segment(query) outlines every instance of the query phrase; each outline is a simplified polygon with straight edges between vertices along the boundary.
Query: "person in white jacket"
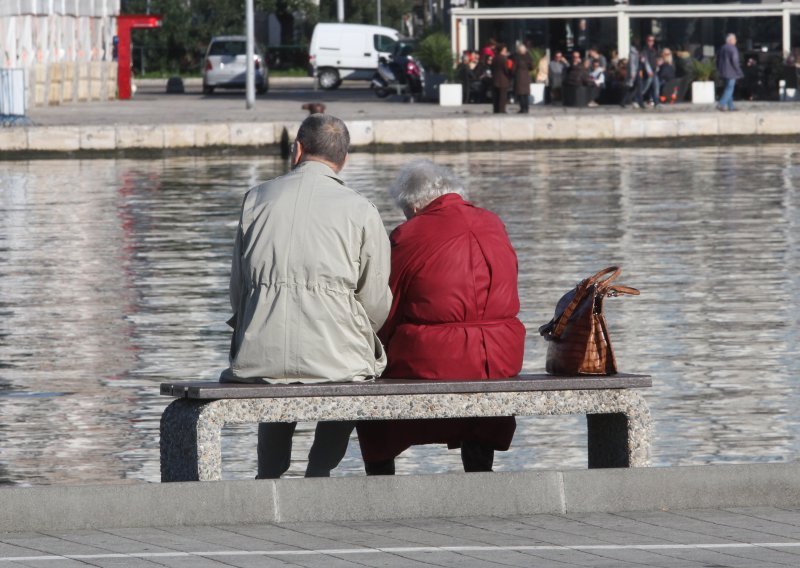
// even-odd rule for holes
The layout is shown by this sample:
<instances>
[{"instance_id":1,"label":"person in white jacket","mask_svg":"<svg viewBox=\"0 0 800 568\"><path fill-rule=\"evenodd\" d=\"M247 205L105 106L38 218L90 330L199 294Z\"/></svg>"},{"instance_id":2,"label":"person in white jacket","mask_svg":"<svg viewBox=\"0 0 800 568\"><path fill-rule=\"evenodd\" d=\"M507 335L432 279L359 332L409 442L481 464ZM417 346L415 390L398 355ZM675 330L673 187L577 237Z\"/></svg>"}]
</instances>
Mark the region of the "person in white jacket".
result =
<instances>
[{"instance_id":1,"label":"person in white jacket","mask_svg":"<svg viewBox=\"0 0 800 568\"><path fill-rule=\"evenodd\" d=\"M333 381L360 381L379 376L386 365L385 353L376 333L388 315L392 299L388 283L390 268L390 244L378 211L370 201L345 185L339 175L346 162L350 138L345 123L330 115L312 114L302 123L292 148L291 172L256 186L245 194L233 254L229 297L234 314L229 367L221 374L221 382L313 383ZM347 422L320 422L317 427L306 473L307 477L329 476L345 453L354 424ZM266 423L259 425L259 478L278 478L289 468L293 433L297 423Z\"/></svg>"}]
</instances>

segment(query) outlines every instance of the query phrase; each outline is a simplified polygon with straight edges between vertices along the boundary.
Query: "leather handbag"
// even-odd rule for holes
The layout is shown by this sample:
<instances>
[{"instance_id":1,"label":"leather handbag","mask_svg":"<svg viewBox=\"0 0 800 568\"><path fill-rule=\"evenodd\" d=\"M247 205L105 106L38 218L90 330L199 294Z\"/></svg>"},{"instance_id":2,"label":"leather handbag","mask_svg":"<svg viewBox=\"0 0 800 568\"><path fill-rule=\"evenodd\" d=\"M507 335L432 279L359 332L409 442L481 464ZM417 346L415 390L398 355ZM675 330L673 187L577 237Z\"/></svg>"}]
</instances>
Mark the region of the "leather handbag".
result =
<instances>
[{"instance_id":1,"label":"leather handbag","mask_svg":"<svg viewBox=\"0 0 800 568\"><path fill-rule=\"evenodd\" d=\"M603 310L603 298L624 295L639 295L639 291L633 288L612 284L621 273L620 267L611 266L582 281L559 300L552 320L539 328L539 332L548 342L546 362L546 371L551 374L567 376L580 375L611 375L617 372L616 362Z\"/></svg>"}]
</instances>

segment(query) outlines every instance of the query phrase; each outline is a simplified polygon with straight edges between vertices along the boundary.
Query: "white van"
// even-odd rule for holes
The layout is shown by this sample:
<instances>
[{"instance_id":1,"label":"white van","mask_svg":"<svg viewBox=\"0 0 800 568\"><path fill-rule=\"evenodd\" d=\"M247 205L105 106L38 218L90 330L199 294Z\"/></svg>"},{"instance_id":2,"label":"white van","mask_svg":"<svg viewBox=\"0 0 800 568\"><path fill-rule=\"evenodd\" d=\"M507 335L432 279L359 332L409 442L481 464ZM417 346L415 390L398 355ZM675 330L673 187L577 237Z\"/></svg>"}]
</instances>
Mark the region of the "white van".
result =
<instances>
[{"instance_id":1,"label":"white van","mask_svg":"<svg viewBox=\"0 0 800 568\"><path fill-rule=\"evenodd\" d=\"M395 45L402 35L396 30L391 28L371 25L336 23L321 23L316 25L313 32L309 49L309 61L314 75L323 89L336 89L343 80L370 80L378 65L379 57L388 57L393 51Z\"/></svg>"}]
</instances>

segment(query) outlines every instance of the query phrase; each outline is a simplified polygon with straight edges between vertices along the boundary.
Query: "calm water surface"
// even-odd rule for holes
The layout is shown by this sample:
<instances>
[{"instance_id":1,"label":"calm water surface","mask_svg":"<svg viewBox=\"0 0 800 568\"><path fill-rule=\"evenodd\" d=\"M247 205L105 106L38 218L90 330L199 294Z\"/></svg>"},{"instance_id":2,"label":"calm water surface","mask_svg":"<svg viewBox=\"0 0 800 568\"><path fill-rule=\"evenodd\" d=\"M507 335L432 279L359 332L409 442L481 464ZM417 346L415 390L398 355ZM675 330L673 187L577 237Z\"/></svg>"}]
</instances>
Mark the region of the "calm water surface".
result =
<instances>
[{"instance_id":1,"label":"calm water surface","mask_svg":"<svg viewBox=\"0 0 800 568\"><path fill-rule=\"evenodd\" d=\"M608 300L606 309L621 371L653 374L655 387L646 393L655 420L654 465L675 465L796 461L800 452L800 410L797 385L800 366L800 154L798 145L725 148L490 152L434 155L434 160L451 166L464 178L473 201L498 213L505 221L520 260L521 319L528 328L525 371L541 371L547 346L535 330L551 318L555 301L578 280L612 263L624 266L622 283L642 289L642 296ZM173 159L0 162L0 484L68 484L159 479L158 420L169 399L158 395L159 382L170 380L214 380L226 365L229 261L240 202L247 187L286 171L282 159L177 158ZM585 423L581 417L521 418L512 451L498 454L497 469L585 467ZM413 156L355 154L343 174L350 184L377 204L389 230L402 220L384 192L399 166ZM255 475L255 432L248 426L224 430L225 478L245 479ZM400 472L426 473L461 469L458 455L437 446L409 450L398 462ZM293 476L303 472L311 425L304 425L296 445ZM353 443L337 475L362 473L357 443Z\"/></svg>"}]
</instances>

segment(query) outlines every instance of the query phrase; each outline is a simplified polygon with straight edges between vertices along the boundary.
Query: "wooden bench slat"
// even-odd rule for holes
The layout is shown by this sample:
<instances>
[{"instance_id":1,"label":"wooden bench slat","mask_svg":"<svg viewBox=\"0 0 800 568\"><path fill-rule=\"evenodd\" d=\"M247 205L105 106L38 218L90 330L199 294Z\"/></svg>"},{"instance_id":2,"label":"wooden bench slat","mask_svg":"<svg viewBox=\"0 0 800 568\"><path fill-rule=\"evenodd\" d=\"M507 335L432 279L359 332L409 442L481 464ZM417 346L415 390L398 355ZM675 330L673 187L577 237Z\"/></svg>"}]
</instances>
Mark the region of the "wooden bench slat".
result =
<instances>
[{"instance_id":1,"label":"wooden bench slat","mask_svg":"<svg viewBox=\"0 0 800 568\"><path fill-rule=\"evenodd\" d=\"M161 383L160 394L173 397L206 400L253 398L278 398L324 396L353 396L502 392L573 390L623 389L652 387L652 379L649 375L621 374L610 376L594 376L560 377L544 374L525 374L509 379L487 380L428 380L382 379L364 382L344 382L276 384L222 383L216 381Z\"/></svg>"}]
</instances>

